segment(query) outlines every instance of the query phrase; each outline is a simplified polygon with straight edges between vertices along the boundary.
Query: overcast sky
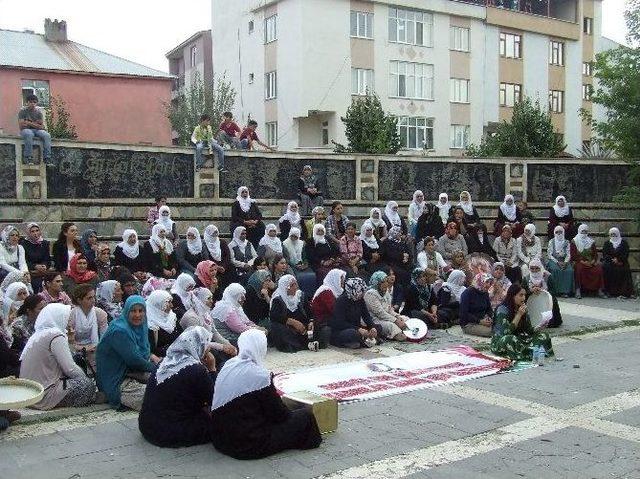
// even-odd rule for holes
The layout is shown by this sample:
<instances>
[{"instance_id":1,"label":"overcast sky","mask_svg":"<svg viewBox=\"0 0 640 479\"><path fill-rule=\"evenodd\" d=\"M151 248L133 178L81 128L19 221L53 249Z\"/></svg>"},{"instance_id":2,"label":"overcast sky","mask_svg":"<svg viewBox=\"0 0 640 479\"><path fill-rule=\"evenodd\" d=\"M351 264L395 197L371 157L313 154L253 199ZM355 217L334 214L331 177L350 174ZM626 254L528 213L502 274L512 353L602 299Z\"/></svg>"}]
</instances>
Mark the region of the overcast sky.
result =
<instances>
[{"instance_id":1,"label":"overcast sky","mask_svg":"<svg viewBox=\"0 0 640 479\"><path fill-rule=\"evenodd\" d=\"M69 39L86 45L163 71L169 71L165 54L197 31L210 28L211 16L211 0L125 0L94 1L90 0L0 0L0 28L22 31L27 28L38 33L43 33L44 18L66 19ZM625 41L626 28L623 16L624 0L603 0L603 35L621 43ZM232 1L248 1L244 0L227 0Z\"/></svg>"}]
</instances>

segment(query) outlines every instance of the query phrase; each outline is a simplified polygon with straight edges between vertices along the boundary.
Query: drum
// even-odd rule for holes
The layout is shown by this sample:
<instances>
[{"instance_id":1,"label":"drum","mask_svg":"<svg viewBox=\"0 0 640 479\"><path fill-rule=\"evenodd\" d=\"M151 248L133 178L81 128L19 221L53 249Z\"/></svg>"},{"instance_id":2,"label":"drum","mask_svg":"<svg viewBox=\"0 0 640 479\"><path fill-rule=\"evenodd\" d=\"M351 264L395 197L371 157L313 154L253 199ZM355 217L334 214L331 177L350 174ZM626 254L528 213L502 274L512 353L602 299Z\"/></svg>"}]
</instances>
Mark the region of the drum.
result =
<instances>
[{"instance_id":1,"label":"drum","mask_svg":"<svg viewBox=\"0 0 640 479\"><path fill-rule=\"evenodd\" d=\"M36 382L31 380L12 377L9 377L0 379L0 410L14 409L27 407L37 403L41 400L44 394L44 389L42 385Z\"/></svg>"},{"instance_id":2,"label":"drum","mask_svg":"<svg viewBox=\"0 0 640 479\"><path fill-rule=\"evenodd\" d=\"M428 328L426 324L422 321L416 318L409 318L406 322L406 327L403 331L408 341L413 342L420 342L427 336L428 332Z\"/></svg>"},{"instance_id":3,"label":"drum","mask_svg":"<svg viewBox=\"0 0 640 479\"><path fill-rule=\"evenodd\" d=\"M539 293L530 295L527 301L527 310L531 323L534 328L547 324L551 320L552 316L553 301L551 295L546 291L540 291Z\"/></svg>"}]
</instances>

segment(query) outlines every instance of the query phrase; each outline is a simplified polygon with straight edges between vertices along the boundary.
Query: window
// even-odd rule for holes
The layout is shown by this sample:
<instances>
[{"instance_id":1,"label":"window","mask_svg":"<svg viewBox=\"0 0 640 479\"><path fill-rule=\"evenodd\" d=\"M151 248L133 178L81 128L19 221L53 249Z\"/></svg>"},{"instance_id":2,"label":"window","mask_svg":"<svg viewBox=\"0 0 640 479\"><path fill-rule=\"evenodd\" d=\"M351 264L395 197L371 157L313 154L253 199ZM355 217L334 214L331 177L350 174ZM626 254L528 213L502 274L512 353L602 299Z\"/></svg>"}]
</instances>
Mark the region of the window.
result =
<instances>
[{"instance_id":1,"label":"window","mask_svg":"<svg viewBox=\"0 0 640 479\"><path fill-rule=\"evenodd\" d=\"M329 122L327 121L323 121L322 124L322 132L321 130L322 138L322 146L326 146L329 145Z\"/></svg>"},{"instance_id":2,"label":"window","mask_svg":"<svg viewBox=\"0 0 640 479\"><path fill-rule=\"evenodd\" d=\"M193 67L197 65L197 46L195 45L191 47L190 52L190 58L191 64L190 62L191 67Z\"/></svg>"},{"instance_id":3,"label":"window","mask_svg":"<svg viewBox=\"0 0 640 479\"><path fill-rule=\"evenodd\" d=\"M521 100L521 85L519 84L501 83L499 93L499 102L500 106L512 107Z\"/></svg>"},{"instance_id":4,"label":"window","mask_svg":"<svg viewBox=\"0 0 640 479\"><path fill-rule=\"evenodd\" d=\"M45 80L22 80L21 84L22 90L22 100L23 106L27 106L26 97L31 94L35 94L38 98L38 106L46 108L50 106L50 96L49 81Z\"/></svg>"},{"instance_id":5,"label":"window","mask_svg":"<svg viewBox=\"0 0 640 479\"><path fill-rule=\"evenodd\" d=\"M249 84L252 84L254 81L254 73L249 73Z\"/></svg>"},{"instance_id":6,"label":"window","mask_svg":"<svg viewBox=\"0 0 640 479\"><path fill-rule=\"evenodd\" d=\"M549 63L553 65L564 66L564 43L556 41L550 41L549 48Z\"/></svg>"},{"instance_id":7,"label":"window","mask_svg":"<svg viewBox=\"0 0 640 479\"><path fill-rule=\"evenodd\" d=\"M469 143L470 127L467 125L451 125L450 148L467 148Z\"/></svg>"},{"instance_id":8,"label":"window","mask_svg":"<svg viewBox=\"0 0 640 479\"><path fill-rule=\"evenodd\" d=\"M273 15L265 19L265 37L264 44L269 43L277 40L277 15Z\"/></svg>"},{"instance_id":9,"label":"window","mask_svg":"<svg viewBox=\"0 0 640 479\"><path fill-rule=\"evenodd\" d=\"M592 76L593 66L591 62L583 62L582 67L582 71L583 75L588 76Z\"/></svg>"},{"instance_id":10,"label":"window","mask_svg":"<svg viewBox=\"0 0 640 479\"><path fill-rule=\"evenodd\" d=\"M402 43L421 46L432 46L433 14L420 11L399 9L391 7L389 10L389 42Z\"/></svg>"},{"instance_id":11,"label":"window","mask_svg":"<svg viewBox=\"0 0 640 479\"><path fill-rule=\"evenodd\" d=\"M521 35L515 34L504 33L500 33L499 48L500 56L510 58L522 58L522 54L521 43L522 38Z\"/></svg>"},{"instance_id":12,"label":"window","mask_svg":"<svg viewBox=\"0 0 640 479\"><path fill-rule=\"evenodd\" d=\"M252 20L248 22L248 33L251 34L254 32L254 21Z\"/></svg>"},{"instance_id":13,"label":"window","mask_svg":"<svg viewBox=\"0 0 640 479\"><path fill-rule=\"evenodd\" d=\"M274 99L277 97L277 73L274 71L265 74L265 100Z\"/></svg>"},{"instance_id":14,"label":"window","mask_svg":"<svg viewBox=\"0 0 640 479\"><path fill-rule=\"evenodd\" d=\"M373 39L373 14L365 12L351 11L350 14L350 32L351 37L364 38Z\"/></svg>"},{"instance_id":15,"label":"window","mask_svg":"<svg viewBox=\"0 0 640 479\"><path fill-rule=\"evenodd\" d=\"M587 35L592 35L593 27L593 19L589 17L584 17L583 20L583 33Z\"/></svg>"},{"instance_id":16,"label":"window","mask_svg":"<svg viewBox=\"0 0 640 479\"><path fill-rule=\"evenodd\" d=\"M412 117L403 116L398 118L398 131L402 147L410 149L433 149L433 128L434 118Z\"/></svg>"},{"instance_id":17,"label":"window","mask_svg":"<svg viewBox=\"0 0 640 479\"><path fill-rule=\"evenodd\" d=\"M277 122L266 122L265 125L266 135L266 139L267 145L273 147L277 146L278 142L278 126Z\"/></svg>"},{"instance_id":18,"label":"window","mask_svg":"<svg viewBox=\"0 0 640 479\"><path fill-rule=\"evenodd\" d=\"M590 84L583 84L582 87L582 99L585 101L591 101L591 97L593 92L593 86Z\"/></svg>"},{"instance_id":19,"label":"window","mask_svg":"<svg viewBox=\"0 0 640 479\"><path fill-rule=\"evenodd\" d=\"M469 79L463 79L451 78L450 85L450 101L456 103L469 103Z\"/></svg>"},{"instance_id":20,"label":"window","mask_svg":"<svg viewBox=\"0 0 640 479\"><path fill-rule=\"evenodd\" d=\"M470 29L464 27L450 26L450 49L452 50L468 52L470 43Z\"/></svg>"},{"instance_id":21,"label":"window","mask_svg":"<svg viewBox=\"0 0 640 479\"><path fill-rule=\"evenodd\" d=\"M391 61L390 70L390 97L425 99L433 99L433 75L434 77L433 65L417 63L413 63L397 61Z\"/></svg>"},{"instance_id":22,"label":"window","mask_svg":"<svg viewBox=\"0 0 640 479\"><path fill-rule=\"evenodd\" d=\"M352 88L351 93L354 95L365 95L374 92L374 71L369 69L364 69L352 68Z\"/></svg>"},{"instance_id":23,"label":"window","mask_svg":"<svg viewBox=\"0 0 640 479\"><path fill-rule=\"evenodd\" d=\"M564 101L563 103L564 96L564 92L557 90L551 90L549 93L549 111L556 113L562 113L564 108Z\"/></svg>"}]
</instances>

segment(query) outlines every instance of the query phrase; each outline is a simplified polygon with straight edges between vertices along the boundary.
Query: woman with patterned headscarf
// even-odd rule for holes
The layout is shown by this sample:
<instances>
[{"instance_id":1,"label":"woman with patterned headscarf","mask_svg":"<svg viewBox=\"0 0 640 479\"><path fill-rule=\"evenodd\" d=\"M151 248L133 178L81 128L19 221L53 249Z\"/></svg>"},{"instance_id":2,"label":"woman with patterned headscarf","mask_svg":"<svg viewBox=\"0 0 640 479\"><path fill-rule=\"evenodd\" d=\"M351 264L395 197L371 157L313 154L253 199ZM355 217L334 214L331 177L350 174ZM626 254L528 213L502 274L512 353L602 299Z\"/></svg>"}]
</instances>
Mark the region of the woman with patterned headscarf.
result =
<instances>
[{"instance_id":1,"label":"woman with patterned headscarf","mask_svg":"<svg viewBox=\"0 0 640 479\"><path fill-rule=\"evenodd\" d=\"M391 304L385 300L385 296L388 286L386 272L378 271L371 275L369 282L370 287L364 295L364 300L368 310L375 324L379 325L382 329L382 336L387 339L392 339L398 341L405 341L406 337L402 331L406 328L406 323L407 317L395 312Z\"/></svg>"},{"instance_id":2,"label":"woman with patterned headscarf","mask_svg":"<svg viewBox=\"0 0 640 479\"><path fill-rule=\"evenodd\" d=\"M354 348L368 347L381 340L382 328L374 323L364 301L364 295L368 288L365 282L360 278L350 278L345 281L343 293L336 299L333 314L329 323L331 330L331 344L338 347Z\"/></svg>"},{"instance_id":3,"label":"woman with patterned headscarf","mask_svg":"<svg viewBox=\"0 0 640 479\"><path fill-rule=\"evenodd\" d=\"M9 224L2 230L0 248L0 282L8 273L15 272L28 272L28 266L26 260L25 250L23 246L19 244L20 238L20 234L17 228Z\"/></svg>"},{"instance_id":4,"label":"woman with patterned headscarf","mask_svg":"<svg viewBox=\"0 0 640 479\"><path fill-rule=\"evenodd\" d=\"M382 259L385 264L393 269L396 274L398 282L402 287L408 286L410 279L410 273L413 262L412 259L412 249L406 240L402 235L401 227L395 226L390 228L386 239L382 242L381 251Z\"/></svg>"},{"instance_id":5,"label":"woman with patterned headscarf","mask_svg":"<svg viewBox=\"0 0 640 479\"><path fill-rule=\"evenodd\" d=\"M461 295L460 302L459 321L463 331L467 334L485 337L491 337L492 333L492 323L493 311L488 291L493 283L493 279L491 275L487 273L478 273L474 278L471 287L466 289Z\"/></svg>"},{"instance_id":6,"label":"woman with patterned headscarf","mask_svg":"<svg viewBox=\"0 0 640 479\"><path fill-rule=\"evenodd\" d=\"M42 289L43 278L46 273L51 267L52 260L50 252L50 243L43 238L42 231L38 223L31 222L26 225L26 236L20 239L20 244L24 248L27 265L32 279L31 283L35 293L39 293Z\"/></svg>"}]
</instances>

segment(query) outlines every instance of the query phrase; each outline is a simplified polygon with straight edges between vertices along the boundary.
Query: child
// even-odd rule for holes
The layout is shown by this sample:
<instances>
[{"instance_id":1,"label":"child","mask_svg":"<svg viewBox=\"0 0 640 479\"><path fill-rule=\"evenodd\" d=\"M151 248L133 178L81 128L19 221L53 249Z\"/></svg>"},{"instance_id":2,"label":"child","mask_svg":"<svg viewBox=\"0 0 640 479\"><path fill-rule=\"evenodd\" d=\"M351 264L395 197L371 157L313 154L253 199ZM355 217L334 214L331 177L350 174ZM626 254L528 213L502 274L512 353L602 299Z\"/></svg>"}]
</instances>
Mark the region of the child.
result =
<instances>
[{"instance_id":1,"label":"child","mask_svg":"<svg viewBox=\"0 0 640 479\"><path fill-rule=\"evenodd\" d=\"M231 112L223 112L223 120L219 127L217 138L219 142L223 146L227 144L234 149L241 149L239 137L241 130L239 126L233 120L233 116Z\"/></svg>"},{"instance_id":2,"label":"child","mask_svg":"<svg viewBox=\"0 0 640 479\"><path fill-rule=\"evenodd\" d=\"M257 135L255 130L257 129L258 123L254 120L249 120L248 125L241 134L240 139L241 148L247 150L253 149L253 142L257 143L264 148L271 151L275 151L274 149L260 141Z\"/></svg>"},{"instance_id":3,"label":"child","mask_svg":"<svg viewBox=\"0 0 640 479\"><path fill-rule=\"evenodd\" d=\"M213 154L213 150L215 150L218 157L218 168L219 172L224 172L229 171L224 168L224 150L214 139L213 132L210 123L210 116L206 114L202 114L200 119L200 123L194 130L190 141L196 145L195 162L196 171L199 171L203 165L204 161L202 154L203 149L208 146L210 155Z\"/></svg>"}]
</instances>

